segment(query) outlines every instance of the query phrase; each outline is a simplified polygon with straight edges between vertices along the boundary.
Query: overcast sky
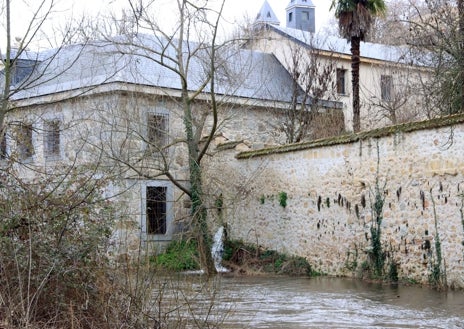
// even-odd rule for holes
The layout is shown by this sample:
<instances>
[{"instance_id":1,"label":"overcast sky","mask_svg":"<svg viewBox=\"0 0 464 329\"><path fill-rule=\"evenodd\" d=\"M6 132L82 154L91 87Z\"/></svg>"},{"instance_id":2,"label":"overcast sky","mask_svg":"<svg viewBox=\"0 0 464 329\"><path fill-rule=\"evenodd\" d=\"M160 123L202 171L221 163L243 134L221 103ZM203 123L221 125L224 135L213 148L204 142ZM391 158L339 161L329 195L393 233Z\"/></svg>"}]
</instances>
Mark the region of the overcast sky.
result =
<instances>
[{"instance_id":1,"label":"overcast sky","mask_svg":"<svg viewBox=\"0 0 464 329\"><path fill-rule=\"evenodd\" d=\"M244 17L248 17L254 19L259 11L265 0L226 0L226 4L224 14L228 21L242 21ZM111 7L115 8L121 4L126 4L127 0L60 0L64 3L68 2L73 3L76 9L82 7L89 13L93 13L99 10L104 10L108 7L108 3L112 3ZM312 0L312 1L316 8L316 27L318 29L328 22L326 21L333 16L333 13L329 13L329 11L331 0ZM281 21L281 25L285 25L285 9L291 0L268 0L268 1L275 13ZM170 2L174 3L174 0L157 0L166 3ZM218 2L221 0L209 0L213 2ZM169 15L168 9L166 17Z\"/></svg>"},{"instance_id":2,"label":"overcast sky","mask_svg":"<svg viewBox=\"0 0 464 329\"><path fill-rule=\"evenodd\" d=\"M54 21L48 22L46 31L57 30L71 17L77 18L82 15L93 16L100 12L104 12L110 10L116 13L120 13L123 6L127 7L127 0L54 0L58 4L54 9ZM254 20L265 0L226 0L224 15L225 20L229 22L232 30L235 22L242 23L247 17L249 22ZM11 2L12 4L12 37L19 37L23 36L31 16L32 9L29 6L36 7L42 2L37 0L15 0ZM333 17L333 13L328 11L332 0L312 0L316 8L316 30L318 31L326 25L328 20ZM290 0L268 0L269 3L281 22L281 25L285 26L285 7L289 4ZM173 9L168 7L175 5L175 0L155 0L162 5L157 5L162 12L161 17L169 21ZM4 39L5 31L0 36L0 44L4 46ZM47 32L47 35L40 37L46 39L52 37L54 33ZM223 0L208 0L212 3L219 3ZM2 15L1 20L5 20ZM228 29L226 25L224 28Z\"/></svg>"}]
</instances>

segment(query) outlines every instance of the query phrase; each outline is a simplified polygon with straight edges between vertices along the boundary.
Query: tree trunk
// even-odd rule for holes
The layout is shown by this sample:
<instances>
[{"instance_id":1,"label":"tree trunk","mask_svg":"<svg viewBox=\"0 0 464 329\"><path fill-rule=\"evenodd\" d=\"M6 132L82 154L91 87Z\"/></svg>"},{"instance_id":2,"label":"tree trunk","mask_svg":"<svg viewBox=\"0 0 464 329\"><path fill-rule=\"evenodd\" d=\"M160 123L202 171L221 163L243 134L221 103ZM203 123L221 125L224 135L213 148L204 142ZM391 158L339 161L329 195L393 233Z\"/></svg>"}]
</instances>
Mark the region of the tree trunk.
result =
<instances>
[{"instance_id":1,"label":"tree trunk","mask_svg":"<svg viewBox=\"0 0 464 329\"><path fill-rule=\"evenodd\" d=\"M199 164L191 158L190 165L191 197L192 205L191 212L195 234L198 244L198 248L200 259L200 264L206 275L210 276L217 273L212 255L212 240L211 235L209 232L207 220L207 210L204 205L202 197L202 187L201 168Z\"/></svg>"},{"instance_id":2,"label":"tree trunk","mask_svg":"<svg viewBox=\"0 0 464 329\"><path fill-rule=\"evenodd\" d=\"M11 28L10 5L10 0L8 0L5 7L6 13L6 51L3 66L4 66L3 71L3 88L0 103L0 144L2 140L4 135L4 124L5 116L9 108L9 101L11 82L12 65L11 60Z\"/></svg>"},{"instance_id":3,"label":"tree trunk","mask_svg":"<svg viewBox=\"0 0 464 329\"><path fill-rule=\"evenodd\" d=\"M207 211L203 202L203 198L201 168L199 161L199 153L198 144L195 140L194 136L191 105L186 92L185 91L183 96L184 104L184 122L188 146L189 162L189 169L191 189L191 214L195 237L197 240L200 259L200 265L207 276L209 276L217 273L211 251L212 249L212 239L208 229L207 220Z\"/></svg>"},{"instance_id":4,"label":"tree trunk","mask_svg":"<svg viewBox=\"0 0 464 329\"><path fill-rule=\"evenodd\" d=\"M460 49L459 56L459 79L458 83L462 84L460 85L460 104L459 109L462 113L464 110L464 53L463 55L464 47L464 0L458 0L457 5L458 3L459 28L458 37L459 51Z\"/></svg>"},{"instance_id":5,"label":"tree trunk","mask_svg":"<svg viewBox=\"0 0 464 329\"><path fill-rule=\"evenodd\" d=\"M361 40L360 37L351 37L351 49L352 55L351 59L352 63L351 62L352 72L352 86L353 98L352 102L353 108L353 131L356 133L360 131L360 107L359 84L359 78L360 56L360 44Z\"/></svg>"}]
</instances>

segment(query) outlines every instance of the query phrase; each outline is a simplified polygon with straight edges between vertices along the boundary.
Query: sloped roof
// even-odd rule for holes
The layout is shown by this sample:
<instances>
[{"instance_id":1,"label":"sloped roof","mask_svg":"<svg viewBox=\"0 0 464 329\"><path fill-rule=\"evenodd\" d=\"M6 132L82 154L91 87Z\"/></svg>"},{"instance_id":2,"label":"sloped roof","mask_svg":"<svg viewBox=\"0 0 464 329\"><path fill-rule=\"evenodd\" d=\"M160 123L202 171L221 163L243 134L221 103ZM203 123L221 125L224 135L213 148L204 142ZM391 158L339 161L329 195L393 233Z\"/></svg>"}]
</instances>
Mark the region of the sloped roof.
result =
<instances>
[{"instance_id":1,"label":"sloped roof","mask_svg":"<svg viewBox=\"0 0 464 329\"><path fill-rule=\"evenodd\" d=\"M351 56L351 47L349 42L345 39L332 36L328 36L307 32L297 29L271 25L266 25L272 30L303 45L312 46L322 50L344 54ZM361 42L360 49L362 59L363 58L413 65L412 64L421 65L417 61L411 54L411 50L407 47L386 45L367 42Z\"/></svg>"},{"instance_id":2,"label":"sloped roof","mask_svg":"<svg viewBox=\"0 0 464 329\"><path fill-rule=\"evenodd\" d=\"M83 45L71 45L58 50L49 50L44 58L37 66L29 87L16 93L14 99L19 100L85 88L116 82L181 90L181 79L176 72L178 65L170 59L176 55L174 44L165 39L150 35L138 35L131 38L131 43L124 37L115 38L112 43L99 41ZM218 51L218 66L216 70L216 93L219 94L260 100L286 102L290 101L291 97L292 80L287 71L272 54L240 49L230 46ZM188 86L190 91L195 91L201 86L209 72L209 64L207 60L209 49L195 43L184 43L184 50L190 49L190 53L194 53L189 63L184 63L188 68ZM209 85L203 91L209 93Z\"/></svg>"},{"instance_id":3,"label":"sloped roof","mask_svg":"<svg viewBox=\"0 0 464 329\"><path fill-rule=\"evenodd\" d=\"M279 20L272 9L267 0L265 0L260 10L257 15L255 22L256 23L267 23L277 25L281 24Z\"/></svg>"}]
</instances>

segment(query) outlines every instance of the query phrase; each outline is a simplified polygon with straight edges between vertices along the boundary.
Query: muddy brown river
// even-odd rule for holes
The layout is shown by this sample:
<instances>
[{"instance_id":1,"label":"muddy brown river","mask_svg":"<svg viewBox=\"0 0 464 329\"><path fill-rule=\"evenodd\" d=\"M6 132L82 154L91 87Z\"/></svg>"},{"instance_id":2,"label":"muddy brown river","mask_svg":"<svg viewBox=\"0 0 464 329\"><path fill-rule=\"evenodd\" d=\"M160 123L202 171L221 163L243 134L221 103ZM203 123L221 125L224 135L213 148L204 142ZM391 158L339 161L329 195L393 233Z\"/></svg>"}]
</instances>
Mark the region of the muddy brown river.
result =
<instances>
[{"instance_id":1,"label":"muddy brown river","mask_svg":"<svg viewBox=\"0 0 464 329\"><path fill-rule=\"evenodd\" d=\"M425 287L369 283L348 279L323 277L313 278L269 277L233 277L225 275L216 280L207 294L203 293L202 284L187 280L192 289L190 295L183 292L181 298L188 299L188 314L183 314L189 319L187 327L220 328L291 329L302 328L438 328L448 329L464 327L464 291L439 292Z\"/></svg>"}]
</instances>

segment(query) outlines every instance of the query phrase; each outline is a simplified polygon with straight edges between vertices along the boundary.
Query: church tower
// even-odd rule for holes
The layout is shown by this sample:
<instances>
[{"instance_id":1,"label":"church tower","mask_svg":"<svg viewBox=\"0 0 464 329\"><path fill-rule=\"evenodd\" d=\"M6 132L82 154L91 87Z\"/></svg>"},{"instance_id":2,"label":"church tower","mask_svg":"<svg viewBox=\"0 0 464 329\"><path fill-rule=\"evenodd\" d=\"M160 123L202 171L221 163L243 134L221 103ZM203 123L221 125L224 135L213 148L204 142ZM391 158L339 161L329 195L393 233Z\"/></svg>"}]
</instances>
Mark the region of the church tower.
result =
<instances>
[{"instance_id":1,"label":"church tower","mask_svg":"<svg viewBox=\"0 0 464 329\"><path fill-rule=\"evenodd\" d=\"M286 8L286 26L290 28L298 29L309 32L315 32L315 7L311 0L290 0L290 2Z\"/></svg>"},{"instance_id":2,"label":"church tower","mask_svg":"<svg viewBox=\"0 0 464 329\"><path fill-rule=\"evenodd\" d=\"M254 24L265 23L273 25L280 25L280 22L275 14L272 9L267 0L265 0L255 20Z\"/></svg>"}]
</instances>

